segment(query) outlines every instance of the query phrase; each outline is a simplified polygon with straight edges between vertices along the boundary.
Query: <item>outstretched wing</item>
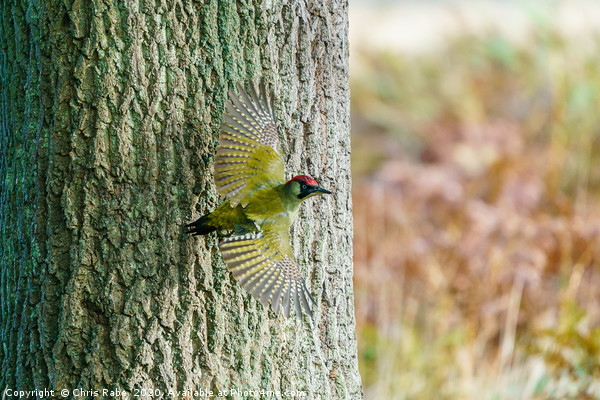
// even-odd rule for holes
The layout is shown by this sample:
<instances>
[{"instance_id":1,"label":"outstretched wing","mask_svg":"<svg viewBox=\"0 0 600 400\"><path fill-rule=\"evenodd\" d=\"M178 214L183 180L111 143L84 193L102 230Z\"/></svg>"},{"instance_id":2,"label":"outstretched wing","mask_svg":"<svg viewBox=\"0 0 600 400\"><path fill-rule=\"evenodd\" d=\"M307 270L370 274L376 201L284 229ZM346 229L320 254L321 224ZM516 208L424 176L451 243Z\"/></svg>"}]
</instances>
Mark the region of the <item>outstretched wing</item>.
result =
<instances>
[{"instance_id":1,"label":"outstretched wing","mask_svg":"<svg viewBox=\"0 0 600 400\"><path fill-rule=\"evenodd\" d=\"M229 100L226 105L227 109L221 126L220 143L217 149L215 163L215 182L219 193L229 199L232 206L242 203L243 207L248 204L243 198L260 188L272 186L283 183L284 173L284 163L278 151L279 141L276 123L273 114L272 103L267 98L264 81L260 80L260 98L252 82L250 86L250 93L246 92L242 86L238 86L240 98L230 91Z\"/></svg>"},{"instance_id":2,"label":"outstretched wing","mask_svg":"<svg viewBox=\"0 0 600 400\"><path fill-rule=\"evenodd\" d=\"M263 224L258 232L226 238L219 245L221 253L228 268L243 287L247 290L266 307L270 303L273 310L276 314L282 304L284 315L288 318L290 311L290 302L293 301L297 317L301 319L302 307L312 319L312 314L309 304L309 300L316 304L309 293L297 267L294 262L289 240L288 229L283 232L268 224Z\"/></svg>"}]
</instances>

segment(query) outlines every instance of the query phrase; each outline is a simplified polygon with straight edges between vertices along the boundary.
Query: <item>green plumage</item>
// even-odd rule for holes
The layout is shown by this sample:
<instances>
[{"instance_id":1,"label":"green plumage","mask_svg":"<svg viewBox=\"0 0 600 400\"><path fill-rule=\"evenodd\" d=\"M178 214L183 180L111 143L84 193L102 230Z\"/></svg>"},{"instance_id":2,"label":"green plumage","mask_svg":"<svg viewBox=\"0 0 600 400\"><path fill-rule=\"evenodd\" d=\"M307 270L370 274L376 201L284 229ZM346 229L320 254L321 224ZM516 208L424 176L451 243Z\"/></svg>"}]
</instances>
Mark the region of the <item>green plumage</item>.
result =
<instances>
[{"instance_id":1,"label":"green plumage","mask_svg":"<svg viewBox=\"0 0 600 400\"><path fill-rule=\"evenodd\" d=\"M299 319L303 310L312 317L308 299L314 302L293 260L293 254L289 238L289 229L297 215L300 202L319 193L331 193L319 187L314 179L301 174L284 184L284 162L278 151L279 140L272 107L268 100L263 82L260 83L260 97L251 83L249 93L239 86L240 98L231 92L221 128L220 140L215 161L215 182L217 189L227 199L211 213L188 225L190 234L203 235L216 231L229 235L219 245L225 263L236 279L256 298L266 306L270 304L276 313L281 305L287 318L292 303Z\"/></svg>"},{"instance_id":2,"label":"green plumage","mask_svg":"<svg viewBox=\"0 0 600 400\"><path fill-rule=\"evenodd\" d=\"M241 203L234 207L229 200L224 201L211 213L206 216L203 224L214 228L218 231L227 231L238 235L258 231L258 227L266 222L272 225L275 229L288 230L296 217L301 200L297 197L299 192L298 183L286 185L282 183L271 188L261 188L250 194L244 199L248 201L245 208ZM293 191L295 185L297 192Z\"/></svg>"}]
</instances>

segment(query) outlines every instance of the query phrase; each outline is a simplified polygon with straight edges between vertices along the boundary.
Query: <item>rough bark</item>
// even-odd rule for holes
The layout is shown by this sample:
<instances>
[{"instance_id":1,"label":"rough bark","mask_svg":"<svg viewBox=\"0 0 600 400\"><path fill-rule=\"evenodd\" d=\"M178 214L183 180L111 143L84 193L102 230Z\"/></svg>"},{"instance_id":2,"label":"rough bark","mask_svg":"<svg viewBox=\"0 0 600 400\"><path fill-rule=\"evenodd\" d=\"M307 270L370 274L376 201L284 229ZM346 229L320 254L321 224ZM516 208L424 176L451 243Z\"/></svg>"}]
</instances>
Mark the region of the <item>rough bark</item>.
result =
<instances>
[{"instance_id":1,"label":"rough bark","mask_svg":"<svg viewBox=\"0 0 600 400\"><path fill-rule=\"evenodd\" d=\"M362 398L357 363L352 284L352 232L349 155L348 22L346 1L121 1L101 0L62 1L2 1L0 28L0 127L1 327L2 335L0 389L123 389L131 394L145 388L162 392L205 389L302 390L308 398ZM182 235L182 225L209 211L220 202L212 181L212 164L228 87L263 74L275 93L276 111L289 173L310 173L336 194L305 203L293 233L296 257L317 304L315 321L286 319L266 310L236 283L219 256L216 236L194 239Z\"/></svg>"}]
</instances>

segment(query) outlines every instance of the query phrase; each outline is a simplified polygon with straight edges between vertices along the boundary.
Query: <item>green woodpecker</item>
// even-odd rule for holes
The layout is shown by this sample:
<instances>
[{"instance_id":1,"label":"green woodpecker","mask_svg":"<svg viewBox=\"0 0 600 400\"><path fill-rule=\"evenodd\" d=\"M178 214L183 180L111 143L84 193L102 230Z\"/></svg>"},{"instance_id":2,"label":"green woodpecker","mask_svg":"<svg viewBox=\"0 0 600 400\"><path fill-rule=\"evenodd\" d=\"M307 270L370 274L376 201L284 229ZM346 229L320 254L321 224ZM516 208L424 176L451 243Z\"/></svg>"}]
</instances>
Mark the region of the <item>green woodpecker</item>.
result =
<instances>
[{"instance_id":1,"label":"green woodpecker","mask_svg":"<svg viewBox=\"0 0 600 400\"><path fill-rule=\"evenodd\" d=\"M298 175L284 183L284 162L279 151L279 137L272 106L274 101L267 99L264 82L260 81L260 97L251 82L249 94L239 85L240 98L230 91L221 129L214 166L214 178L217 191L227 199L211 213L186 226L192 235L205 235L214 231L226 231L226 237L218 245L227 267L240 284L265 306L269 304L276 314L281 304L285 317L290 315L290 302L293 302L297 317L301 319L302 309L312 318L308 298L315 304L295 264L288 231L298 212L301 202L315 195L332 193L320 187L314 179L306 175Z\"/></svg>"}]
</instances>

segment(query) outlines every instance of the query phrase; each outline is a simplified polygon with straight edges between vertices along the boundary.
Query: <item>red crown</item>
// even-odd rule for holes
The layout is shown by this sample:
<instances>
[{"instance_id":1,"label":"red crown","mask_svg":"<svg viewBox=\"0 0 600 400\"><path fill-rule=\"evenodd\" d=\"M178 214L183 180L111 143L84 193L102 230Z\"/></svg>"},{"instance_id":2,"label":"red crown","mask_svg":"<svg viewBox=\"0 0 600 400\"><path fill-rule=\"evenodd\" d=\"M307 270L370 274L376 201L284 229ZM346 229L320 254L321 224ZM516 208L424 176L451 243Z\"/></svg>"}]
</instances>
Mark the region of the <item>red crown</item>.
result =
<instances>
[{"instance_id":1,"label":"red crown","mask_svg":"<svg viewBox=\"0 0 600 400\"><path fill-rule=\"evenodd\" d=\"M294 181L301 181L309 185L318 185L318 184L315 179L307 175L297 175L288 181L286 184L291 182Z\"/></svg>"}]
</instances>

